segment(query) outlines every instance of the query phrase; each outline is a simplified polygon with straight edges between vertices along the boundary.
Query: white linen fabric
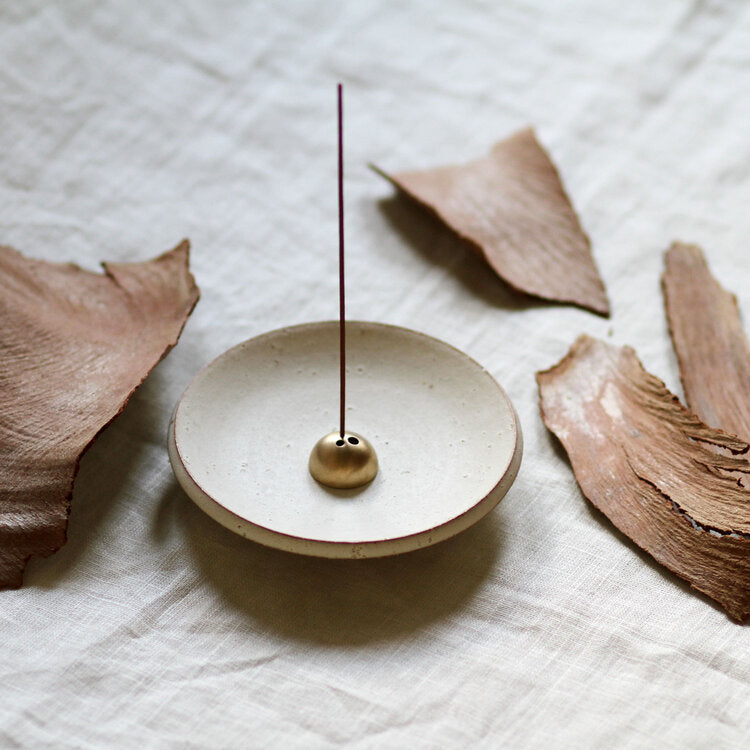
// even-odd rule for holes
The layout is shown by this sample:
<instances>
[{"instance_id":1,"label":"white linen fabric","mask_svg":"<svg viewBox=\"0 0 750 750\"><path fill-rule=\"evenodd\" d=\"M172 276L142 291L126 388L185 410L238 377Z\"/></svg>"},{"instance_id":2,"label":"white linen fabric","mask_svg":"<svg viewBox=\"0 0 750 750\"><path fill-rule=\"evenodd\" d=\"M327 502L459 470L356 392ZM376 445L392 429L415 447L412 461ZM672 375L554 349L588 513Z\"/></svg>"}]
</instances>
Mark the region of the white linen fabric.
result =
<instances>
[{"instance_id":1,"label":"white linen fabric","mask_svg":"<svg viewBox=\"0 0 750 750\"><path fill-rule=\"evenodd\" d=\"M37 257L95 268L100 260L142 261L190 237L193 269L203 295L179 343L85 456L75 487L68 543L58 554L30 564L21 590L0 592L0 748L446 748L721 748L746 746L750 722L750 632L642 553L583 500L563 451L539 420L534 372L558 361L581 331L634 347L647 368L680 393L659 287L663 251L674 238L702 244L715 274L750 311L750 137L750 7L745 2L477 0L330 2L209 1L153 2L7 0L0 5L0 241ZM169 416L183 389L201 366L230 346L269 329L336 316L335 87L345 83L349 317L383 321L423 330L466 351L497 377L516 405L524 430L525 456L517 481L500 506L474 528L439 546L400 557L355 563L304 558L267 549L233 535L194 507L172 479L165 444ZM459 163L485 154L494 142L531 123L557 165L588 234L614 307L610 321L571 307L544 304L509 291L471 251L367 168L368 160L390 171Z\"/></svg>"}]
</instances>

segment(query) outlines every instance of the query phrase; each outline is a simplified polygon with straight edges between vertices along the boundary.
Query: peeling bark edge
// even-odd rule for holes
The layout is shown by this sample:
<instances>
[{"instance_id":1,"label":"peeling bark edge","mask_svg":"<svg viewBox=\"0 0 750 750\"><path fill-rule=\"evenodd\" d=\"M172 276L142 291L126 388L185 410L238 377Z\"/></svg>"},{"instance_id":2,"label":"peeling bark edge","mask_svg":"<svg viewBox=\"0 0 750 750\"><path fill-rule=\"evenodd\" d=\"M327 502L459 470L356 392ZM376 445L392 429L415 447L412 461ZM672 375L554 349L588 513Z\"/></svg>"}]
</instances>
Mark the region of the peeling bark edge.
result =
<instances>
[{"instance_id":1,"label":"peeling bark edge","mask_svg":"<svg viewBox=\"0 0 750 750\"><path fill-rule=\"evenodd\" d=\"M631 519L638 510L635 500L628 508L625 493L616 501L597 493L596 469L591 470L582 453L576 450L575 442L559 424L545 403L545 388L552 383L556 376L574 366L581 347L596 339L583 335L573 344L568 352L556 365L535 374L539 390L539 407L542 420L566 451L583 496L637 546L696 590L718 602L735 621L744 622L750 615L750 543L747 534L698 523L653 481L640 475L623 452L632 481L630 488L635 495L646 499L653 512L648 520L653 526L654 534L649 535L648 526ZM624 347L620 350L633 358L642 372L656 382L662 383L646 371L630 347ZM743 441L720 431L715 430L730 443ZM679 400L664 387L664 391L679 405ZM665 541L658 538L661 531L666 531ZM610 346L597 341L597 345ZM618 459L613 449L614 460Z\"/></svg>"}]
</instances>

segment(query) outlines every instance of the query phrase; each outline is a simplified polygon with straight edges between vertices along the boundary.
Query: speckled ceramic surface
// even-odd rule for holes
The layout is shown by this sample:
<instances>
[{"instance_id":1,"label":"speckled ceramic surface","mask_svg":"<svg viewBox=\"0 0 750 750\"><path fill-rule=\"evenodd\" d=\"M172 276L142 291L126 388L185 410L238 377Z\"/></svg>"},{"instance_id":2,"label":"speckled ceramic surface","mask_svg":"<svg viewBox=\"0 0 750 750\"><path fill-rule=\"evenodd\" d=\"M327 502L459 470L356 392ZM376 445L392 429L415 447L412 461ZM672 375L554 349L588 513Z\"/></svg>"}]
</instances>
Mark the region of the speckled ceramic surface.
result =
<instances>
[{"instance_id":1,"label":"speckled ceramic surface","mask_svg":"<svg viewBox=\"0 0 750 750\"><path fill-rule=\"evenodd\" d=\"M369 438L377 452L381 470L371 484L352 490L333 490L314 481L307 468L310 451L319 438L338 426L338 322L320 322L276 330L240 344L221 355L196 376L179 402L170 428L169 447L174 474L189 496L214 519L247 538L292 552L329 557L372 557L399 553L436 543L465 529L489 512L502 498L514 480L521 458L521 434L515 411L503 390L481 366L454 347L415 331L383 324L347 322L347 427Z\"/></svg>"}]
</instances>

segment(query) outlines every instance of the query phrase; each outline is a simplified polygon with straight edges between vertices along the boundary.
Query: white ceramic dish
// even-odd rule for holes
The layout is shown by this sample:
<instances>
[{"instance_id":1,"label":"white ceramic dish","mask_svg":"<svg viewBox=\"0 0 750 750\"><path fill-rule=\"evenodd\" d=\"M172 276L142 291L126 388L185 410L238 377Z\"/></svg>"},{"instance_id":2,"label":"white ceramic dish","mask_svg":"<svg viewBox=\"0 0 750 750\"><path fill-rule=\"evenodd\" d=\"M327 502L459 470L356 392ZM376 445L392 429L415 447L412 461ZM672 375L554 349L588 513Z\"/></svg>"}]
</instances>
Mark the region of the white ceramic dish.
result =
<instances>
[{"instance_id":1,"label":"white ceramic dish","mask_svg":"<svg viewBox=\"0 0 750 750\"><path fill-rule=\"evenodd\" d=\"M187 388L170 423L169 454L176 477L188 495L210 516L236 533L266 545L297 553L335 558L361 558L397 554L440 542L471 526L495 506L510 488L520 465L522 446L520 427L512 403L491 375L472 359L444 342L405 328L369 322L347 321L347 428L367 437L376 449L381 469L371 484L352 490L336 490L319 485L308 472L308 457L318 438L338 427L338 321L299 325L266 333L230 349L202 370Z\"/></svg>"}]
</instances>

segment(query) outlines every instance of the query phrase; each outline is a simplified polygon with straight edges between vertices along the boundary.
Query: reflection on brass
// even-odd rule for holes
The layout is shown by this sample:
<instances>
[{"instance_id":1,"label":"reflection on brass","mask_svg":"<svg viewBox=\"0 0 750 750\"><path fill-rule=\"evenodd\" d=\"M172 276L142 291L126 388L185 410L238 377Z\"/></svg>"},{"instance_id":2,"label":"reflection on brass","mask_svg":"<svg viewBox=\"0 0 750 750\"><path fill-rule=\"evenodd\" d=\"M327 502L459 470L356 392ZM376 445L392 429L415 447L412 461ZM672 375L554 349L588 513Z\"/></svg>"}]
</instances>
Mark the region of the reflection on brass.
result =
<instances>
[{"instance_id":1,"label":"reflection on brass","mask_svg":"<svg viewBox=\"0 0 750 750\"><path fill-rule=\"evenodd\" d=\"M375 451L368 441L358 434L347 432L343 435L336 431L325 436L318 441L312 450L309 461L309 469L312 476L320 483L333 488L356 488L369 482L376 476L378 469L378 461Z\"/></svg>"}]
</instances>

